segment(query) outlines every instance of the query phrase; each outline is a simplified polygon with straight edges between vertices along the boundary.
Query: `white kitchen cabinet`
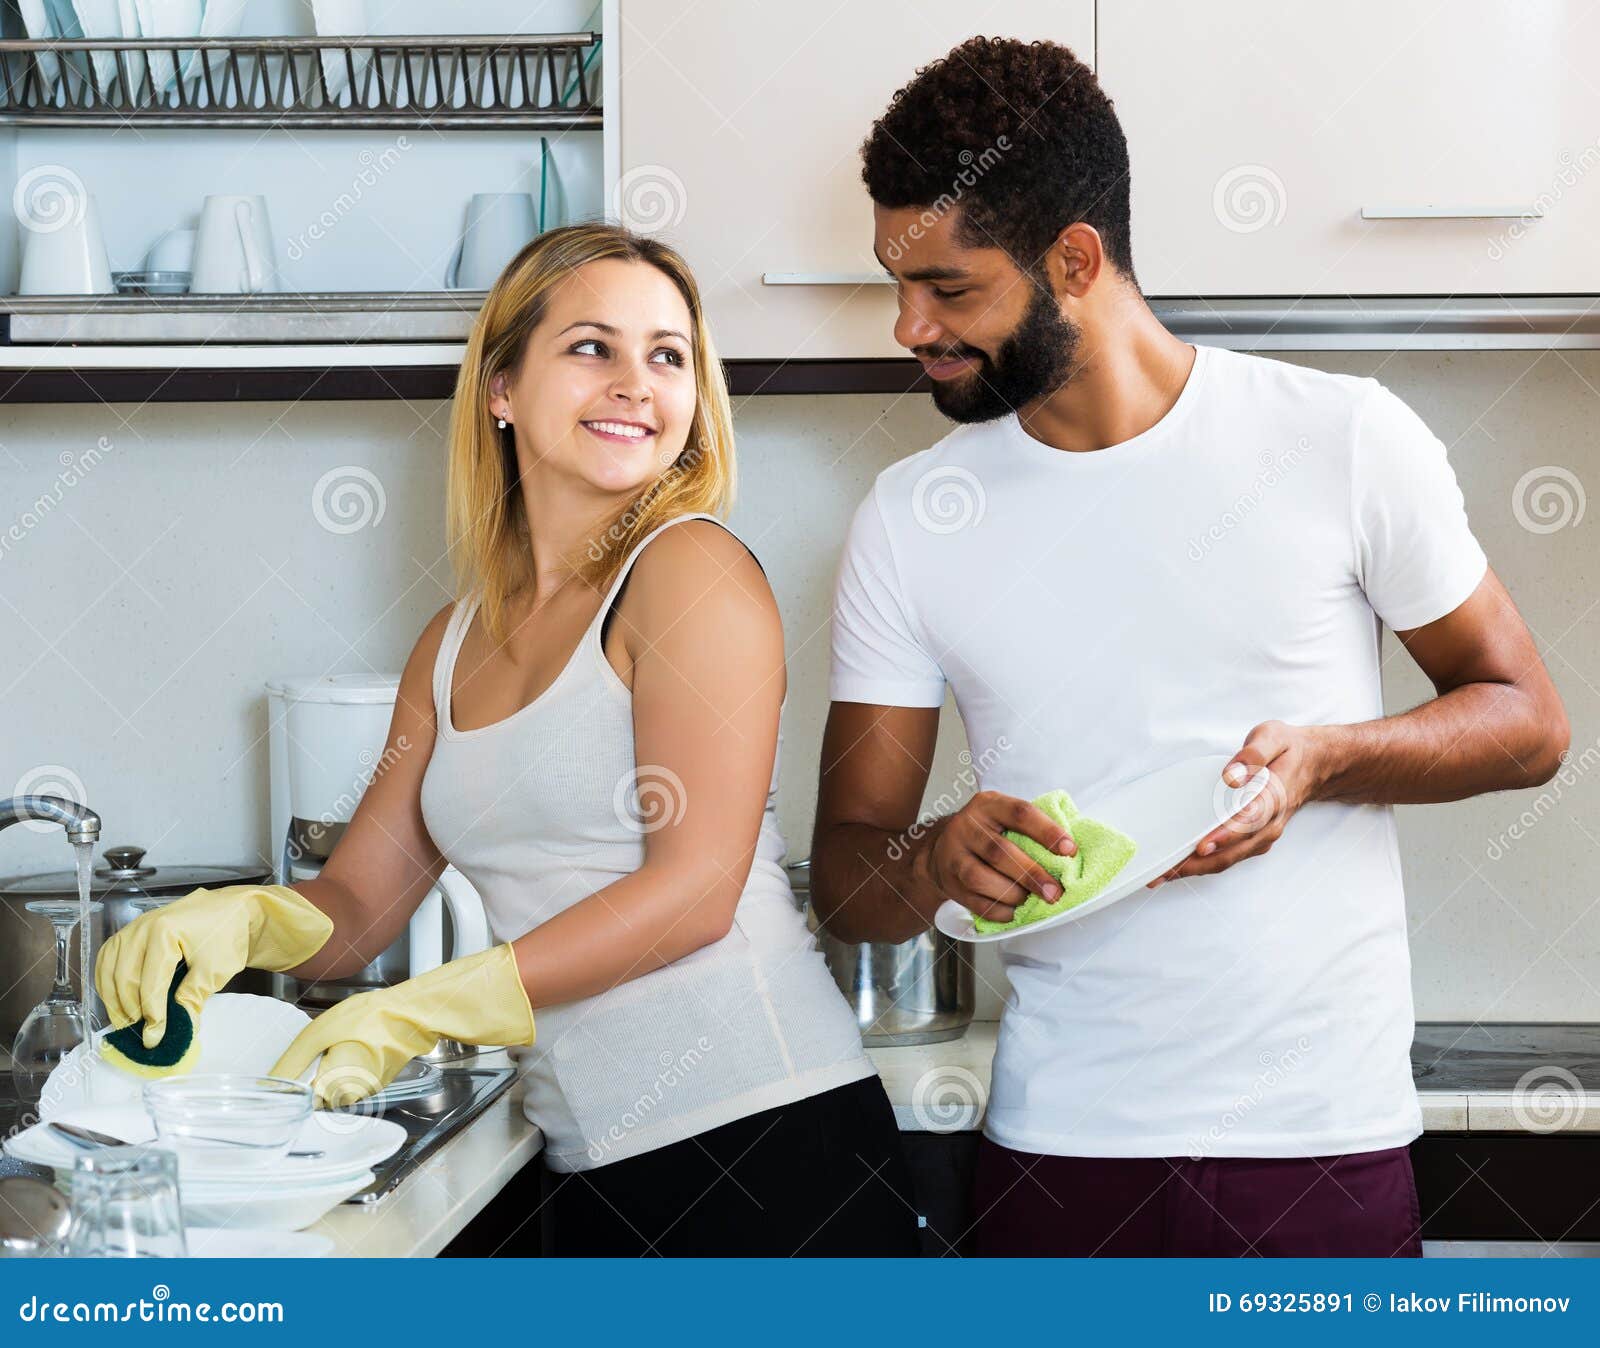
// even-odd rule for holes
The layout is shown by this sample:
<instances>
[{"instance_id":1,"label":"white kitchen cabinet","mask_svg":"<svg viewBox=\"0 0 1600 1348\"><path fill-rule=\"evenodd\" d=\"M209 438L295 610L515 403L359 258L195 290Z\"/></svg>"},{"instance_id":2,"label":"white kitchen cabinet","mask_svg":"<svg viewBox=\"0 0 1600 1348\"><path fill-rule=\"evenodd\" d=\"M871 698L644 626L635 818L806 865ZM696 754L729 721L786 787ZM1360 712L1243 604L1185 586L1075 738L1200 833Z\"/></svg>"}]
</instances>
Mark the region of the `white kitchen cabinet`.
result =
<instances>
[{"instance_id":1,"label":"white kitchen cabinet","mask_svg":"<svg viewBox=\"0 0 1600 1348\"><path fill-rule=\"evenodd\" d=\"M896 310L893 287L856 279L883 276L872 252L872 208L860 179L859 146L892 94L924 65L974 34L1059 40L1090 62L1095 48L1095 0L1012 0L1003 6L975 6L968 0L878 0L846 6L760 3L743 0L621 0L620 171L617 190L623 217L680 247L697 274L721 354L736 359L905 357L891 335ZM799 283L772 284L781 275Z\"/></svg>"},{"instance_id":2,"label":"white kitchen cabinet","mask_svg":"<svg viewBox=\"0 0 1600 1348\"><path fill-rule=\"evenodd\" d=\"M1279 0L1103 0L1098 11L1097 71L1121 118L1131 147L1134 263L1145 293L1158 296L1539 294L1600 291L1600 77L1600 7L1587 0L1347 0L1337 5L1284 4Z\"/></svg>"}]
</instances>

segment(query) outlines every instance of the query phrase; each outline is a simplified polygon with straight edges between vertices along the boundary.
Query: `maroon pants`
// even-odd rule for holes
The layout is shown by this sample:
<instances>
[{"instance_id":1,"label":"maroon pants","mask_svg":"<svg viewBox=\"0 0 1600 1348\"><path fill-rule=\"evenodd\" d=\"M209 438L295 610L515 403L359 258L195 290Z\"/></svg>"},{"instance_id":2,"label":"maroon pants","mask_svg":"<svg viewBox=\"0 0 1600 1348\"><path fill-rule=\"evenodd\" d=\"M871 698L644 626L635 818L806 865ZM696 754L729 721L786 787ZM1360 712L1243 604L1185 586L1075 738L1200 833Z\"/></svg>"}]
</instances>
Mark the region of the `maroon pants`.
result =
<instances>
[{"instance_id":1,"label":"maroon pants","mask_svg":"<svg viewBox=\"0 0 1600 1348\"><path fill-rule=\"evenodd\" d=\"M1317 1158L1087 1158L1032 1154L1006 1148L982 1138L976 1177L977 1251L980 1256L1221 1256L1420 1256L1420 1213L1408 1150L1404 1148Z\"/></svg>"}]
</instances>

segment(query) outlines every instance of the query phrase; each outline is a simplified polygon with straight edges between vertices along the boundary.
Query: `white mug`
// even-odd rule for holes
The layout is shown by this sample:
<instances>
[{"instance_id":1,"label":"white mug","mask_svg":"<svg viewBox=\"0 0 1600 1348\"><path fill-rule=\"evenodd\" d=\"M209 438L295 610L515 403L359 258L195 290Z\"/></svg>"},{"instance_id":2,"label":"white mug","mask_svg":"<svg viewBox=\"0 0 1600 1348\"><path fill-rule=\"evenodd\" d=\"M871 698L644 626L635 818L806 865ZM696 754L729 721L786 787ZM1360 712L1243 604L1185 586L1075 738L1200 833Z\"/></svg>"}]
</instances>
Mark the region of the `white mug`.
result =
<instances>
[{"instance_id":1,"label":"white mug","mask_svg":"<svg viewBox=\"0 0 1600 1348\"><path fill-rule=\"evenodd\" d=\"M113 292L108 256L100 226L98 209L94 195L83 193L61 198L67 209L34 217L25 211L19 214L22 238L22 256L18 294L105 294Z\"/></svg>"},{"instance_id":2,"label":"white mug","mask_svg":"<svg viewBox=\"0 0 1600 1348\"><path fill-rule=\"evenodd\" d=\"M524 192L508 193L477 193L468 200L465 230L446 272L445 285L450 289L483 290L491 286L508 261L528 242L538 234L537 213L532 195Z\"/></svg>"},{"instance_id":3,"label":"white mug","mask_svg":"<svg viewBox=\"0 0 1600 1348\"><path fill-rule=\"evenodd\" d=\"M281 290L265 196L219 194L205 196L196 233L192 268L191 293L254 293Z\"/></svg>"},{"instance_id":4,"label":"white mug","mask_svg":"<svg viewBox=\"0 0 1600 1348\"><path fill-rule=\"evenodd\" d=\"M186 272L191 271L195 253L196 229L179 227L171 229L163 233L152 245L145 256L144 267L145 271L167 271Z\"/></svg>"}]
</instances>

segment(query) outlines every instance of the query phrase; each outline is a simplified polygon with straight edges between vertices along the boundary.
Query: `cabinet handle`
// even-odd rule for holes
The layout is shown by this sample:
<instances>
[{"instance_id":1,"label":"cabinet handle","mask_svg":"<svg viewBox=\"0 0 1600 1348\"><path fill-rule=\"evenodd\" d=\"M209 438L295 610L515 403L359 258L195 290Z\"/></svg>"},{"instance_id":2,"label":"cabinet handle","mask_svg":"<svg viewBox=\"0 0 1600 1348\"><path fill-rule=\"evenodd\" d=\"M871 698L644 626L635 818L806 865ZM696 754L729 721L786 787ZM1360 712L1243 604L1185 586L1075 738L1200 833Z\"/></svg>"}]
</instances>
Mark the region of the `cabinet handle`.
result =
<instances>
[{"instance_id":1,"label":"cabinet handle","mask_svg":"<svg viewBox=\"0 0 1600 1348\"><path fill-rule=\"evenodd\" d=\"M763 272L762 278L763 285L865 285L876 284L891 285L895 283L892 278L880 272Z\"/></svg>"},{"instance_id":2,"label":"cabinet handle","mask_svg":"<svg viewBox=\"0 0 1600 1348\"><path fill-rule=\"evenodd\" d=\"M1419 206L1365 205L1360 208L1360 218L1367 220L1418 219L1541 219L1544 213L1542 207L1521 208L1502 205L1446 206L1425 205Z\"/></svg>"}]
</instances>

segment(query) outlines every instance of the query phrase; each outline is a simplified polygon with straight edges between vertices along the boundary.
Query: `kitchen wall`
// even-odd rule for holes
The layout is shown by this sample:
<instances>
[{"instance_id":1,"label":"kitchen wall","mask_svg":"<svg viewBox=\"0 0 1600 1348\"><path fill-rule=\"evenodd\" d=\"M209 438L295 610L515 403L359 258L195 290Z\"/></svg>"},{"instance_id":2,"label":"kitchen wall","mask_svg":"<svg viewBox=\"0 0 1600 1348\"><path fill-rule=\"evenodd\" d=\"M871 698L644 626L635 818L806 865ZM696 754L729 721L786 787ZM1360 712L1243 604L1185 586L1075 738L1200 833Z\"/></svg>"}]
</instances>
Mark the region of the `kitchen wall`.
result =
<instances>
[{"instance_id":1,"label":"kitchen wall","mask_svg":"<svg viewBox=\"0 0 1600 1348\"><path fill-rule=\"evenodd\" d=\"M423 624L449 596L441 500L447 403L358 403L9 406L0 415L0 795L66 788L102 813L105 844L138 843L155 863L217 861L264 853L268 843L265 678L282 673L398 670ZM1600 352L1350 354L1289 358L1331 370L1376 374L1410 402L1449 445L1475 530L1522 610L1566 699L1574 734L1570 767L1546 788L1445 805L1400 809L1419 1019L1600 1020L1600 924L1592 866L1600 840L1600 688L1599 562L1583 512L1583 488L1600 474L1591 447L1600 401ZM946 426L925 396L754 398L739 406L742 491L732 523L756 549L774 583L788 629L790 696L784 725L782 823L794 857L807 851L826 694L829 596L836 553L852 510L882 467L933 442ZM0 876L69 864L61 832L16 827L0 834ZM1430 685L1388 637L1384 687L1391 712L1432 696ZM946 709L929 799L952 789L964 740L952 706ZM997 1016L1005 979L985 950L979 1015Z\"/></svg>"}]
</instances>

